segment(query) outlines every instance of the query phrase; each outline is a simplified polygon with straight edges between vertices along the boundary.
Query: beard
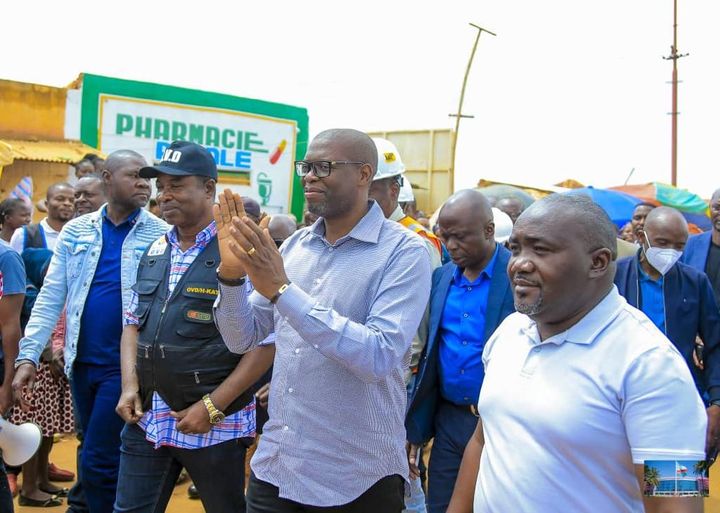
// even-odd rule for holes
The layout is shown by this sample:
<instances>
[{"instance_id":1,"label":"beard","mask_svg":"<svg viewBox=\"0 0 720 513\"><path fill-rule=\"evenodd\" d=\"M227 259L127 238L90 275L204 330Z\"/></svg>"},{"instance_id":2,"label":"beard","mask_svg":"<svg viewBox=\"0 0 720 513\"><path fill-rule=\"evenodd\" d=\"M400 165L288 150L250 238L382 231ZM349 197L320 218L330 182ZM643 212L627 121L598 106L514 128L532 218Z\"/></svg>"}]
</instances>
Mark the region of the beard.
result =
<instances>
[{"instance_id":1,"label":"beard","mask_svg":"<svg viewBox=\"0 0 720 513\"><path fill-rule=\"evenodd\" d=\"M543 304L543 296L541 291L537 299L534 303L521 303L516 300L514 304L516 311L522 314L527 315L531 317L539 313Z\"/></svg>"},{"instance_id":2,"label":"beard","mask_svg":"<svg viewBox=\"0 0 720 513\"><path fill-rule=\"evenodd\" d=\"M325 217L327 209L327 202L323 202L311 203L308 202L307 207L308 211L313 214L319 217Z\"/></svg>"},{"instance_id":3,"label":"beard","mask_svg":"<svg viewBox=\"0 0 720 513\"><path fill-rule=\"evenodd\" d=\"M324 201L312 203L308 202L307 207L308 211L317 216L327 219L331 219L339 217L345 214L351 210L352 206L349 202L343 200L339 200L328 195L327 194Z\"/></svg>"}]
</instances>

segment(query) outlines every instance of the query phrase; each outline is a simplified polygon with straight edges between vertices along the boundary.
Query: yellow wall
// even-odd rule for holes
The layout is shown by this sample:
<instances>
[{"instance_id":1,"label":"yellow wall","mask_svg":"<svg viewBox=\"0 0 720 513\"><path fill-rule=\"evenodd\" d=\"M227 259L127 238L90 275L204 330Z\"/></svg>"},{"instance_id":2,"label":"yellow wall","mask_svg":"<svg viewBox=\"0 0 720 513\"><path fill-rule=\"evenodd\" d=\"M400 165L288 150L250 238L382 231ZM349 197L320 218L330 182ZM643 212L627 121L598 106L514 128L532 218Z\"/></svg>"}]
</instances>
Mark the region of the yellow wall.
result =
<instances>
[{"instance_id":1,"label":"yellow wall","mask_svg":"<svg viewBox=\"0 0 720 513\"><path fill-rule=\"evenodd\" d=\"M4 80L0 80L0 96L2 103L0 110L0 137L20 139L60 140L64 139L64 132L66 97L66 89Z\"/></svg>"},{"instance_id":2,"label":"yellow wall","mask_svg":"<svg viewBox=\"0 0 720 513\"><path fill-rule=\"evenodd\" d=\"M453 173L451 169L451 144L453 132L447 128L437 130L404 130L367 133L372 137L381 137L389 140L396 145L406 169L405 173L413 185L417 187L413 191L418 209L423 211L429 216L444 203L453 191Z\"/></svg>"}]
</instances>

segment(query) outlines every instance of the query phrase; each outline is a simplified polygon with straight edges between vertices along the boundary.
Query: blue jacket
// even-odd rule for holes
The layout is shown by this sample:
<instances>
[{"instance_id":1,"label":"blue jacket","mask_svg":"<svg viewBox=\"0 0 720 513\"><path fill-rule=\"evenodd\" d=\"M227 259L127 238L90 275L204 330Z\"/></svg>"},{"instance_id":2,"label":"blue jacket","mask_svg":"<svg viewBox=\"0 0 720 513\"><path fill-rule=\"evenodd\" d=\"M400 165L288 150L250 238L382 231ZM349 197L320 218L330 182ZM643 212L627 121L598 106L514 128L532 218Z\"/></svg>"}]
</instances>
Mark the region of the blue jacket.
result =
<instances>
[{"instance_id":1,"label":"blue jacket","mask_svg":"<svg viewBox=\"0 0 720 513\"><path fill-rule=\"evenodd\" d=\"M415 387L410 401L406 420L407 438L411 443L422 444L430 440L434 435L434 426L435 416L440 398L440 392L438 366L439 362L438 349L440 342L440 325L445 304L457 265L451 262L437 269L433 272L429 316L428 341L420 360ZM514 312L514 302L506 270L511 253L500 245L493 271L487 305L483 343L487 340L507 316Z\"/></svg>"},{"instance_id":2,"label":"blue jacket","mask_svg":"<svg viewBox=\"0 0 720 513\"><path fill-rule=\"evenodd\" d=\"M711 401L720 399L720 314L709 279L704 273L678 261L664 277L663 284L666 335L686 360L701 395L707 392ZM638 264L639 255L618 260L615 282L621 295L634 307L639 308ZM692 355L697 334L705 343L704 354L705 371L702 371L695 366Z\"/></svg>"},{"instance_id":3,"label":"blue jacket","mask_svg":"<svg viewBox=\"0 0 720 513\"><path fill-rule=\"evenodd\" d=\"M696 235L689 238L684 249L681 261L682 262L704 273L710 248L711 242L712 232L708 231L701 234Z\"/></svg>"}]
</instances>

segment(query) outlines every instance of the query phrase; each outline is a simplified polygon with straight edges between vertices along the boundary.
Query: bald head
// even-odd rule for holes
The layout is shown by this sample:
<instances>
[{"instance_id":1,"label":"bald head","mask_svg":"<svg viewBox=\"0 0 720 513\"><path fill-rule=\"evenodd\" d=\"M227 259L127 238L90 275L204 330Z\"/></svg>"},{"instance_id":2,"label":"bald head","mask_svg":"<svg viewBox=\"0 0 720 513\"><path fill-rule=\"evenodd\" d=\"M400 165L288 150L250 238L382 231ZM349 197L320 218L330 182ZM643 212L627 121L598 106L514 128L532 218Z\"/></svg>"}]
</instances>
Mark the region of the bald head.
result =
<instances>
[{"instance_id":1,"label":"bald head","mask_svg":"<svg viewBox=\"0 0 720 513\"><path fill-rule=\"evenodd\" d=\"M659 225L670 224L675 225L679 228L683 228L687 231L687 222L680 212L673 208L663 206L654 208L648 215L645 222L645 229L653 228Z\"/></svg>"},{"instance_id":2,"label":"bald head","mask_svg":"<svg viewBox=\"0 0 720 513\"><path fill-rule=\"evenodd\" d=\"M100 176L93 174L84 176L78 180L76 184L75 189L85 188L89 186L93 186L102 185L102 180Z\"/></svg>"},{"instance_id":3,"label":"bald head","mask_svg":"<svg viewBox=\"0 0 720 513\"><path fill-rule=\"evenodd\" d=\"M296 231L297 225L294 217L283 214L276 214L271 217L268 225L268 229L271 236L276 243L280 243L285 240Z\"/></svg>"},{"instance_id":4,"label":"bald head","mask_svg":"<svg viewBox=\"0 0 720 513\"><path fill-rule=\"evenodd\" d=\"M439 218L449 214L453 215L459 211L476 222L485 223L493 218L491 206L487 198L479 191L472 189L465 189L457 192L450 197L443 205L439 214Z\"/></svg>"},{"instance_id":5,"label":"bald head","mask_svg":"<svg viewBox=\"0 0 720 513\"><path fill-rule=\"evenodd\" d=\"M571 231L584 245L588 252L601 248L610 249L614 261L617 257L617 229L605 211L588 196L577 194L552 194L535 202L520 215L517 222L534 223L541 221L550 229L565 232Z\"/></svg>"},{"instance_id":6,"label":"bald head","mask_svg":"<svg viewBox=\"0 0 720 513\"><path fill-rule=\"evenodd\" d=\"M438 234L443 241L454 263L462 269L480 272L487 264L495 251L496 245L494 237L495 227L491 207L486 197L477 190L468 189L459 191L452 195L441 208L438 217Z\"/></svg>"},{"instance_id":7,"label":"bald head","mask_svg":"<svg viewBox=\"0 0 720 513\"><path fill-rule=\"evenodd\" d=\"M130 163L138 164L142 167L146 166L147 162L142 155L132 150L123 149L111 153L104 162L103 169L108 171L111 173L115 173L116 171L125 167Z\"/></svg>"},{"instance_id":8,"label":"bald head","mask_svg":"<svg viewBox=\"0 0 720 513\"><path fill-rule=\"evenodd\" d=\"M302 179L308 210L316 215L323 217L326 223L332 224L345 218L354 218L364 215L367 211L369 189L377 168L378 157L375 143L367 134L353 129L331 129L322 132L313 139L308 147L304 160L313 163L312 171L303 175Z\"/></svg>"},{"instance_id":9,"label":"bald head","mask_svg":"<svg viewBox=\"0 0 720 513\"><path fill-rule=\"evenodd\" d=\"M655 207L647 216L645 222L643 231L647 238L641 237L640 242L645 246L649 243L651 246L661 248L670 248L682 251L687 241L689 234L687 223L685 219L680 212L675 209L668 207Z\"/></svg>"},{"instance_id":10,"label":"bald head","mask_svg":"<svg viewBox=\"0 0 720 513\"><path fill-rule=\"evenodd\" d=\"M373 140L366 133L353 129L332 129L326 130L318 134L313 140L311 144L331 144L345 155L347 155L347 160L366 163L370 165L373 175L376 173L378 161L377 149Z\"/></svg>"},{"instance_id":11,"label":"bald head","mask_svg":"<svg viewBox=\"0 0 720 513\"><path fill-rule=\"evenodd\" d=\"M511 219L513 223L515 223L520 214L524 211L524 203L519 199L515 197L505 197L498 200L495 205L498 209L507 214Z\"/></svg>"},{"instance_id":12,"label":"bald head","mask_svg":"<svg viewBox=\"0 0 720 513\"><path fill-rule=\"evenodd\" d=\"M75 187L75 205L76 215L81 215L98 210L107 199L104 192L102 179L96 175L89 175L79 179Z\"/></svg>"},{"instance_id":13,"label":"bald head","mask_svg":"<svg viewBox=\"0 0 720 513\"><path fill-rule=\"evenodd\" d=\"M139 175L140 169L148 165L144 157L140 154L132 150L122 149L111 153L104 162L101 176L108 203L111 207L131 211L145 206L149 199L151 194L150 180Z\"/></svg>"},{"instance_id":14,"label":"bald head","mask_svg":"<svg viewBox=\"0 0 720 513\"><path fill-rule=\"evenodd\" d=\"M534 319L543 338L548 338L569 328L600 302L612 288L616 267L614 262L617 253L616 228L605 212L586 195L553 194L531 204L520 216L514 226L509 242L509 248L512 254L508 266L508 273L512 285L516 310Z\"/></svg>"},{"instance_id":15,"label":"bald head","mask_svg":"<svg viewBox=\"0 0 720 513\"><path fill-rule=\"evenodd\" d=\"M714 232L713 236L717 236L717 232L720 232L720 188L713 193L710 203L710 214L712 226Z\"/></svg>"},{"instance_id":16,"label":"bald head","mask_svg":"<svg viewBox=\"0 0 720 513\"><path fill-rule=\"evenodd\" d=\"M254 199L250 197L244 196L240 198L247 216L257 224L258 224L262 216L262 212L260 204Z\"/></svg>"}]
</instances>

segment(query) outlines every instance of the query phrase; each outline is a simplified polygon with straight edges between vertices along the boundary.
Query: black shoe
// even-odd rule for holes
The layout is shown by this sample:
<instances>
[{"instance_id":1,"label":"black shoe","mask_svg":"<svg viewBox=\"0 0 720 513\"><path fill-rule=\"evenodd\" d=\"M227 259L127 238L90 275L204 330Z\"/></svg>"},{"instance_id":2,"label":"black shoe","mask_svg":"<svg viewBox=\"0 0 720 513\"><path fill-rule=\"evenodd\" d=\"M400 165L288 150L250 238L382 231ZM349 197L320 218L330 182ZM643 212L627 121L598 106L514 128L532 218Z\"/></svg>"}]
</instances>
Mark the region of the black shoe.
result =
<instances>
[{"instance_id":1,"label":"black shoe","mask_svg":"<svg viewBox=\"0 0 720 513\"><path fill-rule=\"evenodd\" d=\"M67 497L69 493L70 489L66 487L61 488L55 491L44 489L40 487L39 488L40 490L51 495L53 495L57 497Z\"/></svg>"},{"instance_id":2,"label":"black shoe","mask_svg":"<svg viewBox=\"0 0 720 513\"><path fill-rule=\"evenodd\" d=\"M54 496L46 500L38 500L26 497L24 495L20 494L18 498L18 503L20 506L37 507L41 507L43 508L60 506L64 503L61 500Z\"/></svg>"},{"instance_id":3,"label":"black shoe","mask_svg":"<svg viewBox=\"0 0 720 513\"><path fill-rule=\"evenodd\" d=\"M195 500L200 499L200 496L196 487L193 483L188 488L188 497L191 499Z\"/></svg>"}]
</instances>

